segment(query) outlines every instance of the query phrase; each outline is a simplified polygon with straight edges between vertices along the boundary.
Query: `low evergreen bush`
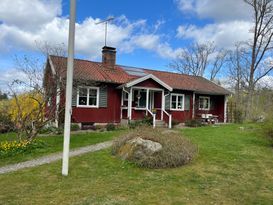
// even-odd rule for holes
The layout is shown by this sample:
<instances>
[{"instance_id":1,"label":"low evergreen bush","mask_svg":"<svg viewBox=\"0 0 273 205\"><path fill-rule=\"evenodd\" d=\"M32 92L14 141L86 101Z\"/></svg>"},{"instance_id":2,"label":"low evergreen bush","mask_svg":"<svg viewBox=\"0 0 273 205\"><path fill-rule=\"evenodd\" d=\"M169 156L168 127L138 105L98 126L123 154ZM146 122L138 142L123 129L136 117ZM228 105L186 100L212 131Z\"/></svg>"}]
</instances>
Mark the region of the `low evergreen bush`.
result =
<instances>
[{"instance_id":1,"label":"low evergreen bush","mask_svg":"<svg viewBox=\"0 0 273 205\"><path fill-rule=\"evenodd\" d=\"M112 131L116 129L114 128L116 128L114 124L110 123L109 122L106 126L106 130L108 131Z\"/></svg>"},{"instance_id":2,"label":"low evergreen bush","mask_svg":"<svg viewBox=\"0 0 273 205\"><path fill-rule=\"evenodd\" d=\"M71 124L71 131L76 131L80 130L80 126L77 124Z\"/></svg>"}]
</instances>

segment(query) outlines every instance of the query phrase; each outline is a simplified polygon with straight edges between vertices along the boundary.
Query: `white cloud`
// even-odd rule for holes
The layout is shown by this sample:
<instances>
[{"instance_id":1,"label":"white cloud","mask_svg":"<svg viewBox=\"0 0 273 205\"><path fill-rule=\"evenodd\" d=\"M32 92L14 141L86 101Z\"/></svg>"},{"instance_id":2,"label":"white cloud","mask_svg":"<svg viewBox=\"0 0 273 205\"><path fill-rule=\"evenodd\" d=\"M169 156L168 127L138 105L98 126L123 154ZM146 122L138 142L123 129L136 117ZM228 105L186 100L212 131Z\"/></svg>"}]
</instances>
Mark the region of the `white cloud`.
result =
<instances>
[{"instance_id":1,"label":"white cloud","mask_svg":"<svg viewBox=\"0 0 273 205\"><path fill-rule=\"evenodd\" d=\"M177 37L179 38L192 39L193 41L202 42L211 41L220 47L230 48L234 46L234 43L247 40L251 38L250 30L252 26L252 20L251 16L252 12L250 6L242 0L216 0L218 1L210 0L176 0L177 5L180 10L183 14L190 13L194 15L200 19L210 19L210 23L208 23L202 26L190 25L180 25L177 30Z\"/></svg>"},{"instance_id":2,"label":"white cloud","mask_svg":"<svg viewBox=\"0 0 273 205\"><path fill-rule=\"evenodd\" d=\"M174 1L177 3L179 9L183 12L194 12L195 8L195 1L193 0L178 0Z\"/></svg>"},{"instance_id":3,"label":"white cloud","mask_svg":"<svg viewBox=\"0 0 273 205\"><path fill-rule=\"evenodd\" d=\"M265 87L273 89L273 76L269 75L268 75L266 76L265 76L261 79L260 80L258 83L258 86L261 87Z\"/></svg>"},{"instance_id":4,"label":"white cloud","mask_svg":"<svg viewBox=\"0 0 273 205\"><path fill-rule=\"evenodd\" d=\"M248 20L251 18L251 14L250 7L242 0L216 0L218 1L212 0L176 0L177 5L181 12L184 13L192 13L196 15L200 18L210 18L216 21L224 21L239 20L237 19L244 20Z\"/></svg>"},{"instance_id":5,"label":"white cloud","mask_svg":"<svg viewBox=\"0 0 273 205\"><path fill-rule=\"evenodd\" d=\"M68 30L69 20L65 17L60 17L61 9L61 1L47 1L43 0L25 1L21 0L9 1L5 0L0 3L0 15L0 19L3 23L0 26L0 52L12 51L13 49L20 50L36 50L37 46L35 42L47 42L51 45L58 44L63 44L67 46ZM146 20L141 19L131 22L124 16L116 17L112 23L108 24L108 36L107 41L109 45L117 47L119 52L131 52L138 48L153 51L163 57L168 58L174 57L175 51L168 44L164 42L162 36L156 33L159 28L165 21L158 21L155 25L150 27L146 24ZM84 55L90 59L97 59L101 54L101 48L104 44L104 35L105 29L104 24L95 24L102 19L88 17L82 22L76 24L76 32L75 45L76 53ZM167 49L167 55L160 48ZM15 6L20 5L21 9Z\"/></svg>"},{"instance_id":6,"label":"white cloud","mask_svg":"<svg viewBox=\"0 0 273 205\"><path fill-rule=\"evenodd\" d=\"M27 76L21 71L11 68L13 69L1 70L0 81L0 87L1 91L8 92L10 91L9 86L13 81L19 79L23 81L27 80ZM24 87L17 86L16 89L22 90L23 88Z\"/></svg>"},{"instance_id":7,"label":"white cloud","mask_svg":"<svg viewBox=\"0 0 273 205\"><path fill-rule=\"evenodd\" d=\"M220 47L229 48L233 47L235 43L240 41L244 41L251 38L251 34L249 31L251 27L251 23L250 23L246 21L231 21L229 22L228 22L208 24L203 27L198 27L194 25L184 26L183 25L178 27L177 32L177 37L182 38L188 39L192 39L198 42L205 42L210 41L216 43L214 44Z\"/></svg>"},{"instance_id":8,"label":"white cloud","mask_svg":"<svg viewBox=\"0 0 273 205\"><path fill-rule=\"evenodd\" d=\"M56 16L60 15L62 11L61 0L0 0L0 19L3 23L11 26L15 26L21 29L28 30L36 30L41 27L45 24L53 20Z\"/></svg>"}]
</instances>

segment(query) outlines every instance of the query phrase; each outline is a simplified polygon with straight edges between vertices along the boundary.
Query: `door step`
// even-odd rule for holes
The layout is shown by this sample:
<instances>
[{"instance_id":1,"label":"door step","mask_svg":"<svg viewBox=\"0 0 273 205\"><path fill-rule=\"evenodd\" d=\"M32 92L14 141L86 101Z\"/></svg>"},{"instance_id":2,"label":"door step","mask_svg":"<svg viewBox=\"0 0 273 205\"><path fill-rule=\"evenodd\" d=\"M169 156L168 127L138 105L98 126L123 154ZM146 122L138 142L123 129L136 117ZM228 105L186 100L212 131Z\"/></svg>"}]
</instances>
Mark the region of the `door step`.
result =
<instances>
[{"instance_id":1,"label":"door step","mask_svg":"<svg viewBox=\"0 0 273 205\"><path fill-rule=\"evenodd\" d=\"M158 127L166 127L166 125L165 121L161 120L156 120L155 124L157 128Z\"/></svg>"}]
</instances>

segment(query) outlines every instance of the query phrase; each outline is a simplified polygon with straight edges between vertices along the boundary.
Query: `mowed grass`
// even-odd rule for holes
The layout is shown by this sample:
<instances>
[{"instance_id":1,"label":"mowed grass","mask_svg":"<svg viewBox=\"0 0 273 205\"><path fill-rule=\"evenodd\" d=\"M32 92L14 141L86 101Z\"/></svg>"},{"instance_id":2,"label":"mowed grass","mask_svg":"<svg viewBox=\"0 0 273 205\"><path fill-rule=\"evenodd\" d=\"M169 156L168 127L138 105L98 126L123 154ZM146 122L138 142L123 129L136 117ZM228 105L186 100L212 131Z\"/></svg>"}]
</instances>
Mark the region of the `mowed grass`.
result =
<instances>
[{"instance_id":1,"label":"mowed grass","mask_svg":"<svg viewBox=\"0 0 273 205\"><path fill-rule=\"evenodd\" d=\"M199 155L192 163L184 167L172 169L160 169L154 170L142 169L111 156L110 149L88 154L70 159L70 172L68 177L61 177L61 162L7 174L0 175L0 204L100 204L160 204L164 205L173 204L267 204L273 204L273 150L265 139L257 134L257 127L253 125L243 125L247 129L241 130L238 125L228 125L219 127L205 127L193 129L183 129L181 133L199 146Z\"/></svg>"},{"instance_id":2,"label":"mowed grass","mask_svg":"<svg viewBox=\"0 0 273 205\"><path fill-rule=\"evenodd\" d=\"M45 144L45 146L41 148L37 149L31 150L31 152L21 153L10 157L6 157L0 158L0 167L6 165L20 162L37 158L46 155L62 151L63 147L63 135L57 135L55 136L47 136L39 137L36 139L43 141ZM88 132L84 133L72 134L70 140L70 147L71 149L80 147L94 144L110 140L117 136L124 131L120 130L119 131L112 132L114 131L108 132ZM14 133L7 133L5 134L0 134L0 141L7 141L16 140L16 134Z\"/></svg>"}]
</instances>

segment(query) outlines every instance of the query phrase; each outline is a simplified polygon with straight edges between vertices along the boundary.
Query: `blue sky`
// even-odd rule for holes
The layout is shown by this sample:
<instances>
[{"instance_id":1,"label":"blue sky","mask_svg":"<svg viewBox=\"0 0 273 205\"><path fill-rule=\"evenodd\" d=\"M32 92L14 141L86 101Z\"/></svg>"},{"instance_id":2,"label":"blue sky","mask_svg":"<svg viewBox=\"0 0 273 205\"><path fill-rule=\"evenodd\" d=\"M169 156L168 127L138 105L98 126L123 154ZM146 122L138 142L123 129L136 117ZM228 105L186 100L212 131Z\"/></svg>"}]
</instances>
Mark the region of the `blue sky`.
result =
<instances>
[{"instance_id":1,"label":"blue sky","mask_svg":"<svg viewBox=\"0 0 273 205\"><path fill-rule=\"evenodd\" d=\"M241 0L164 0L160 1L150 0L131 1L127 0L77 0L76 50L76 57L97 61L101 61L101 49L104 44L104 26L95 23L110 16L115 16L108 29L108 45L117 47L117 63L127 65L165 70L170 69L166 66L175 58L184 47L193 42L203 42L212 41L220 48L232 48L235 42L250 39L251 17L249 7ZM41 55L37 48L37 42L47 42L52 45L67 43L68 30L69 0L0 0L0 89L14 78L20 76L20 72L16 71L13 59L15 55L32 55L40 59Z\"/></svg>"}]
</instances>

